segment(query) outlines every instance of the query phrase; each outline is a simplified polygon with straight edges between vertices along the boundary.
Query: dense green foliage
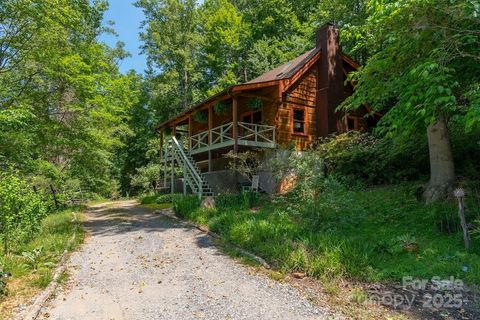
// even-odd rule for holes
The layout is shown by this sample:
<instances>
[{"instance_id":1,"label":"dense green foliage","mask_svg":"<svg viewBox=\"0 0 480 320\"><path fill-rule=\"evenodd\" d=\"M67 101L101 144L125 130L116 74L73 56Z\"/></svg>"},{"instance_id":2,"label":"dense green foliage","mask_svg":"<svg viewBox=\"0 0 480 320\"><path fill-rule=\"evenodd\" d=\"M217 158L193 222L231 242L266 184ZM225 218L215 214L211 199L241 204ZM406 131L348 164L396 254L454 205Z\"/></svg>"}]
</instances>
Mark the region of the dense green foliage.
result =
<instances>
[{"instance_id":1,"label":"dense green foliage","mask_svg":"<svg viewBox=\"0 0 480 320\"><path fill-rule=\"evenodd\" d=\"M98 41L98 36L110 29L102 25L103 14L109 5L104 1L6 0L0 7L0 24L5 27L0 37L3 50L0 54L0 123L3 129L0 135L0 166L14 166L31 184L44 191L56 190L61 201L97 195L114 196L152 190L156 185L152 179L155 174L158 146L153 126L199 101L236 83L247 81L313 47L315 29L328 21L340 27L343 50L366 66L353 76L358 87L355 94L344 106L352 109L365 102L384 113L382 132L376 144L386 146L377 148L364 175L368 182L382 183L426 174L424 128L440 114L447 117L450 131L458 133L452 139L455 160L461 175L479 172L473 157L480 148L469 140L460 138L463 133L476 134L479 108L478 83L478 9L474 2L464 0L448 1L415 0L393 1L347 1L343 0L315 1L265 0L261 1L225 0L188 1L172 0L140 0L135 3L146 14L141 38L149 66L144 79L132 73L120 74L116 63L128 55L120 44L112 49ZM392 133L392 140L382 141L385 132L394 133L400 129L410 132L409 140ZM380 157L392 160L384 169L375 167L375 160ZM417 162L404 162L405 153L415 152ZM229 106L217 106L216 112L223 113ZM367 151L363 150L355 153L359 156ZM376 177L388 171L388 176Z\"/></svg>"},{"instance_id":2,"label":"dense green foliage","mask_svg":"<svg viewBox=\"0 0 480 320\"><path fill-rule=\"evenodd\" d=\"M287 162L282 158L272 161L271 167L279 178L289 171L294 170L301 176L300 181L313 181L326 175L335 177L349 183L351 187L358 187L382 184L393 184L405 181L423 181L427 180L429 167L427 138L422 134L411 134L410 136L386 137L353 131L342 134L321 139L316 146L304 154L292 154ZM480 133L479 129L465 133L464 127L459 123L451 123L451 140L454 151L457 174L464 180L480 180L480 168L474 159L480 158L480 149L476 138Z\"/></svg>"},{"instance_id":3,"label":"dense green foliage","mask_svg":"<svg viewBox=\"0 0 480 320\"><path fill-rule=\"evenodd\" d=\"M357 84L356 91L346 104L355 107L362 103L368 102L374 109L384 111L390 109L382 120L387 130L405 130L409 132L420 130L440 117L465 117L467 130L479 124L480 49L478 45L480 38L480 22L478 18L480 9L475 1L421 0L403 0L399 1L375 1L368 4L369 15L362 29L368 37L358 38L357 47L369 48L372 55L363 69L353 76Z\"/></svg>"},{"instance_id":4,"label":"dense green foliage","mask_svg":"<svg viewBox=\"0 0 480 320\"><path fill-rule=\"evenodd\" d=\"M30 187L27 183L14 175L9 173L0 173L0 234L3 244L3 251L8 253L12 242L23 241L26 239L31 238L34 232L38 230L41 220L45 217L46 209L42 200Z\"/></svg>"},{"instance_id":5,"label":"dense green foliage","mask_svg":"<svg viewBox=\"0 0 480 320\"><path fill-rule=\"evenodd\" d=\"M348 191L337 181L325 181L325 188L320 197L315 198L300 191L284 197L277 197L270 201L261 201L264 206L259 210L251 210L258 202L245 202L241 195L225 196L218 200L216 210L199 209L197 197L183 197L175 199L175 209L178 214L195 222L206 225L225 239L255 253L264 258L275 267L285 272L303 272L318 278L330 279L338 277L371 281L386 280L400 280L407 275L427 279L433 276L448 277L453 275L473 283L480 283L479 273L480 261L478 254L464 252L461 232L457 223L449 228L442 228L448 220L456 221L455 204L442 203L425 206L414 199L414 186L409 184L386 188L380 187L365 191ZM478 199L472 199L468 204L467 216L471 219L478 216ZM462 272L463 265L468 265L471 271ZM474 247L478 249L479 242L475 242Z\"/></svg>"},{"instance_id":6,"label":"dense green foliage","mask_svg":"<svg viewBox=\"0 0 480 320\"><path fill-rule=\"evenodd\" d=\"M11 278L6 278L6 297L1 301L5 302L0 309L0 317L5 318L11 318L11 308L15 305L9 301L14 301L23 295L30 294L46 287L51 282L55 267L65 250L72 251L83 241L83 229L81 225L81 216L79 212L81 208L70 208L70 209L57 212L46 217L42 222L38 224L38 231L27 240L14 242L11 246L11 250L12 254L5 255L4 252L0 252L0 266L3 271L11 273ZM15 286L10 286L14 282Z\"/></svg>"},{"instance_id":7,"label":"dense green foliage","mask_svg":"<svg viewBox=\"0 0 480 320\"><path fill-rule=\"evenodd\" d=\"M146 17L145 22L146 26L141 36L150 67L147 78L152 90L149 94L149 103L158 113L159 118L164 120L193 104L232 85L248 81L280 64L296 57L314 46L314 32L317 27L327 22L334 22L340 27L346 27L342 36L347 53L355 48L355 41L359 34L355 29L365 21L366 15L364 1L356 2L341 0L320 2L316 1L266 0L245 1L241 0L205 0L201 5L192 0L137 0L136 5L143 9ZM357 49L357 57L363 59L366 55L363 49Z\"/></svg>"},{"instance_id":8,"label":"dense green foliage","mask_svg":"<svg viewBox=\"0 0 480 320\"><path fill-rule=\"evenodd\" d=\"M0 46L0 125L2 129L0 136L0 168L12 166L22 175L28 178L39 189L49 190L51 186L61 194L66 186L85 195L98 194L108 197L114 191L116 170L111 166L115 150L122 144L122 138L132 133L127 122L131 108L138 100L136 74L123 75L118 71L117 62L126 55L120 43L117 48L110 48L98 41L97 37L104 32L102 18L108 4L104 1L5 0L0 7Z\"/></svg>"}]
</instances>

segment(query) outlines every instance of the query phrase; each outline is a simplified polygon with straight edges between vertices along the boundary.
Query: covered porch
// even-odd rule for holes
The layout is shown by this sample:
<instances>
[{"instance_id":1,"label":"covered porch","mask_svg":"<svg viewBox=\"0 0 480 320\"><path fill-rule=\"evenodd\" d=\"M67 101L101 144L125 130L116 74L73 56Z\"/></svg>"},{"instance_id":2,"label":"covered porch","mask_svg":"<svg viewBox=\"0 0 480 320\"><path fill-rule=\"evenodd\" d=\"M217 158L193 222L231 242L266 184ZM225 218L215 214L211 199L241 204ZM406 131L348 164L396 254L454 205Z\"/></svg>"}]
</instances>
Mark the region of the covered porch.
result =
<instances>
[{"instance_id":1,"label":"covered porch","mask_svg":"<svg viewBox=\"0 0 480 320\"><path fill-rule=\"evenodd\" d=\"M171 189L171 192L178 191L177 181L181 181L183 192L186 193L190 191L201 196L213 195L215 191L211 186L214 179L220 179L213 174L219 173L221 181L228 180L229 160L224 155L231 151L240 152L250 149L272 149L277 147L277 138L275 122L276 111L279 103L277 99L271 98L272 94L268 95L266 91L274 91L276 88L263 88L262 94L234 95L229 92L225 92L211 99L158 126L157 131L160 136L160 155L162 167L160 176L163 176L163 188ZM251 101L256 102L253 107Z\"/></svg>"},{"instance_id":2,"label":"covered porch","mask_svg":"<svg viewBox=\"0 0 480 320\"><path fill-rule=\"evenodd\" d=\"M189 137L188 140L188 150L192 156L193 155L227 147L231 147L235 150L237 146L242 146L262 148L275 148L275 127L267 125L242 122L237 122L236 127L233 121L220 126L199 133Z\"/></svg>"},{"instance_id":3,"label":"covered porch","mask_svg":"<svg viewBox=\"0 0 480 320\"><path fill-rule=\"evenodd\" d=\"M174 118L159 125L156 129L160 136L161 157L164 162L168 147L171 148L171 137L176 137L185 152L194 161L199 163L202 172L212 171L212 160L221 160L225 154L231 151L237 152L251 148L260 149L271 149L276 148L278 139L275 120L277 109L281 101L275 86L259 87L248 93L227 91L222 92ZM216 170L222 169L217 163Z\"/></svg>"}]
</instances>

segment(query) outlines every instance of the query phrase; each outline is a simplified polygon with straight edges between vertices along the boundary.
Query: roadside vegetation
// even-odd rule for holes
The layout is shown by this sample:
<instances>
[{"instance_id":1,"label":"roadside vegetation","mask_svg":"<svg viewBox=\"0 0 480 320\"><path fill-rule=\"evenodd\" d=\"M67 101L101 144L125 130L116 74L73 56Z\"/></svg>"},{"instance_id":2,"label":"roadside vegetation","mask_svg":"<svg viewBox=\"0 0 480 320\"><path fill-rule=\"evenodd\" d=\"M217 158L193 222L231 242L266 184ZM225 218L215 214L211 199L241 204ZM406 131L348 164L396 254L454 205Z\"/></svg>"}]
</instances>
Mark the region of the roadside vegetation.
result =
<instances>
[{"instance_id":1,"label":"roadside vegetation","mask_svg":"<svg viewBox=\"0 0 480 320\"><path fill-rule=\"evenodd\" d=\"M9 318L16 307L23 304L28 304L33 296L49 285L53 278L54 271L65 250L72 251L82 243L84 237L83 228L81 224L83 207L73 207L49 213L43 220L39 221L35 231L26 237L18 238L9 246L9 252L0 249L0 264L3 274L9 276L2 279L2 295L0 299L0 318ZM60 276L59 281L63 281L67 275Z\"/></svg>"},{"instance_id":2,"label":"roadside vegetation","mask_svg":"<svg viewBox=\"0 0 480 320\"><path fill-rule=\"evenodd\" d=\"M414 198L415 184L408 183L390 187L376 187L365 190L349 190L334 180L326 180L326 189L316 200L306 199L297 192L271 199L253 194L230 195L218 196L215 209L201 209L197 198L193 196L176 198L174 206L177 215L206 226L227 240L266 259L275 268L285 273L302 272L313 277L325 280L333 280L342 278L372 282L379 281L391 281L400 282L405 275L428 280L435 276L446 278L453 276L466 280L471 283L480 284L480 257L475 251L465 252L455 204L451 203L421 204ZM467 215L472 219L479 216L479 199L471 199ZM465 265L469 266L469 271L461 271ZM475 241L474 246L478 250L479 241Z\"/></svg>"},{"instance_id":3,"label":"roadside vegetation","mask_svg":"<svg viewBox=\"0 0 480 320\"><path fill-rule=\"evenodd\" d=\"M150 193L150 194L140 197L140 203L143 207L151 209L161 210L162 209L171 208L173 204L173 199L180 196L179 194L171 195L173 194L160 194Z\"/></svg>"}]
</instances>

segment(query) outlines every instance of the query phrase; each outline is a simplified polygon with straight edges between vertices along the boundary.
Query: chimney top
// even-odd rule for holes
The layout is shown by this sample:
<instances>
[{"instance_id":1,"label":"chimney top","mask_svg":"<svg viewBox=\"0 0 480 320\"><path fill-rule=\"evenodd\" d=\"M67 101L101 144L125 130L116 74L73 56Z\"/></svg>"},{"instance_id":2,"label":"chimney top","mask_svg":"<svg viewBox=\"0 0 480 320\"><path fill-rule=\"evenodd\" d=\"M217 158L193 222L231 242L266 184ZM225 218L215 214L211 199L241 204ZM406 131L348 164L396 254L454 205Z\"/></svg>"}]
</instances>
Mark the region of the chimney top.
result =
<instances>
[{"instance_id":1,"label":"chimney top","mask_svg":"<svg viewBox=\"0 0 480 320\"><path fill-rule=\"evenodd\" d=\"M322 47L322 44L327 42L328 39L333 36L333 37L338 38L338 30L333 23L327 23L319 27L316 31L316 46L317 48Z\"/></svg>"}]
</instances>

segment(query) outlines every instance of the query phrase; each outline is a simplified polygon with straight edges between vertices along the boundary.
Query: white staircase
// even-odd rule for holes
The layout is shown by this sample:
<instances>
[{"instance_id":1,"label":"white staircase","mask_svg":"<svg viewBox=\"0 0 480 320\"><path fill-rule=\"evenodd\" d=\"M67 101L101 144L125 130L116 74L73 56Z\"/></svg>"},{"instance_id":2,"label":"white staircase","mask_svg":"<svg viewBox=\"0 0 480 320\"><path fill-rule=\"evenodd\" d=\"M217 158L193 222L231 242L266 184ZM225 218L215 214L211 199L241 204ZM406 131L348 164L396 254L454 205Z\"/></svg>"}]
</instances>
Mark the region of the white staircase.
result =
<instances>
[{"instance_id":1,"label":"white staircase","mask_svg":"<svg viewBox=\"0 0 480 320\"><path fill-rule=\"evenodd\" d=\"M172 173L176 164L183 172L184 186L184 194L187 194L187 187L189 187L192 193L197 194L200 198L208 196L213 196L212 190L208 183L205 179L193 158L189 152L185 151L184 147L180 144L176 137L172 137L170 145L165 150L163 158L166 166L169 162L172 166ZM165 174L164 180L166 183L166 169L164 174ZM173 172L171 176L173 177Z\"/></svg>"}]
</instances>

